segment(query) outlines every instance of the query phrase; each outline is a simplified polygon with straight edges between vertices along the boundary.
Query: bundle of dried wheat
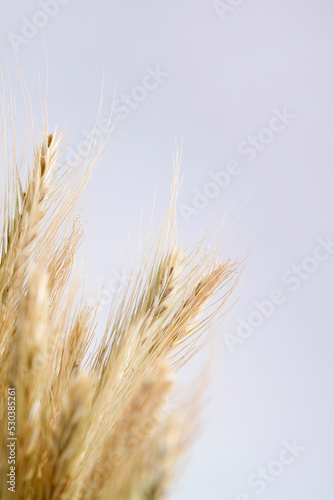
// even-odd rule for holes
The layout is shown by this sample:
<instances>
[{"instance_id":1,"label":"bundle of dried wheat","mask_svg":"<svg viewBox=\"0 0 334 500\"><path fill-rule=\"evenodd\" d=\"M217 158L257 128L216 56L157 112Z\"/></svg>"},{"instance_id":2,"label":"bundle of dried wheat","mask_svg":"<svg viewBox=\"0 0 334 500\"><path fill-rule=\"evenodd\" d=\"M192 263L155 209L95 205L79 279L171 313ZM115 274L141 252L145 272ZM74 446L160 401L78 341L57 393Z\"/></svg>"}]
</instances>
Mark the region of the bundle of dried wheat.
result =
<instances>
[{"instance_id":1,"label":"bundle of dried wheat","mask_svg":"<svg viewBox=\"0 0 334 500\"><path fill-rule=\"evenodd\" d=\"M12 498L14 490L17 499L120 500L164 499L168 493L178 459L189 443L193 426L186 410L169 406L175 372L196 352L224 312L223 307L240 275L240 263L219 259L219 246L208 252L204 241L190 252L178 248L176 229L177 167L172 192L171 203L157 241L145 250L138 274L133 276L111 307L109 319L102 338L93 345L96 323L96 308L88 308L78 298L78 284L73 272L73 258L82 238L82 224L75 214L78 203L105 144L86 156L85 162L67 168L66 163L59 168L59 159L62 152L63 133L49 132L46 121L40 146L36 146L26 182L22 181L16 150L10 150L10 112L2 99L2 122L0 131L3 195L0 276L0 394L2 499Z\"/></svg>"}]
</instances>

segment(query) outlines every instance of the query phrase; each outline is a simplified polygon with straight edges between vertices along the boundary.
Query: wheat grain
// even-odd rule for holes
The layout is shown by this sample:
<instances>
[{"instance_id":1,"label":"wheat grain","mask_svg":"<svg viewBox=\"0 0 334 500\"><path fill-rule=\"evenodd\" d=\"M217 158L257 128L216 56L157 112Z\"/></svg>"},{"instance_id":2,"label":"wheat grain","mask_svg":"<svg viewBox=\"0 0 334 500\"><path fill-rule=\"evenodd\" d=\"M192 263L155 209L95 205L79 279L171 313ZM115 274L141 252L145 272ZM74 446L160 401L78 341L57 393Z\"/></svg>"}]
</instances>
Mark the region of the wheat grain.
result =
<instances>
[{"instance_id":1,"label":"wheat grain","mask_svg":"<svg viewBox=\"0 0 334 500\"><path fill-rule=\"evenodd\" d=\"M23 500L156 500L165 498L173 481L178 460L190 443L196 419L179 406L170 410L175 373L208 339L226 311L226 303L238 281L243 263L220 258L221 242L209 251L205 245L208 236L192 251L180 247L177 239L176 208L180 154L176 154L170 205L157 238L153 241L150 233L137 270L133 265L131 278L111 305L108 321L101 339L96 337L98 307L86 308L80 295L80 278L74 271L74 257L84 234L80 218L75 216L78 203L107 142L106 136L99 148L93 148L82 164L79 160L71 169L61 162L63 147L63 132L50 131L46 120L39 148L34 146L32 170L29 166L28 147L26 151L27 181L23 181L14 147L11 159L9 146L11 105L5 106L5 96L1 99L2 121L0 126L1 164L6 165L7 173L3 196L0 272L0 418L3 423L0 438L1 451L0 472L2 476L1 497L5 500L11 497L6 478L8 467L6 451L7 393L9 387L16 388L16 498ZM195 403L188 406L195 414Z\"/></svg>"}]
</instances>

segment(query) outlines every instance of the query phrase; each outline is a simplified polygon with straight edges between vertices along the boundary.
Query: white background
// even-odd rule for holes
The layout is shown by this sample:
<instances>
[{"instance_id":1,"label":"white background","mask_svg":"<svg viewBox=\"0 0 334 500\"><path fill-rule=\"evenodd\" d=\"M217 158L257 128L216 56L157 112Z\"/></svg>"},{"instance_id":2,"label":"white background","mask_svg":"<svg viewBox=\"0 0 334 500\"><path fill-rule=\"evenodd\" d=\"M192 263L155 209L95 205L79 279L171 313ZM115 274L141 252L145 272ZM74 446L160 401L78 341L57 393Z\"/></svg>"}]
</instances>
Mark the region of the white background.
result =
<instances>
[{"instance_id":1,"label":"white background","mask_svg":"<svg viewBox=\"0 0 334 500\"><path fill-rule=\"evenodd\" d=\"M179 202L179 238L181 246L191 246L199 241L215 213L217 224L227 212L226 227L239 215L229 237L230 247L256 242L236 295L241 297L217 335L216 369L205 414L205 429L187 464L185 473L171 497L178 500L330 500L334 499L333 311L334 253L300 281L297 291L281 279L283 274L313 255L318 238L334 238L332 188L334 114L333 79L334 3L329 0L231 0L220 3L234 7L215 9L211 0L121 2L76 0L66 2L24 41L13 35L25 36L27 22L43 23L41 1L19 0L0 4L0 30L3 46L1 66L15 75L15 56L8 35L17 41L18 58L31 93L33 105L38 109L40 100L36 78L40 66L42 82L49 78L48 97L50 123L65 129L74 149L94 127L104 70L104 100L102 118L107 118L113 101L141 86L149 66L170 74L140 102L132 101L136 106L125 119L119 121L113 135L115 141L97 169L88 192L85 216L87 221L86 239L80 255L85 261L88 289L91 293L100 284L107 284L120 271L126 246L130 258L135 248L141 212L143 233L148 225L156 191L155 220L161 221L169 199L172 170L172 153L183 138L182 185ZM237 324L257 309L253 302L267 300L274 289L281 290L286 300L241 343L228 350L226 331L237 337ZM211 181L210 172L221 172L230 160L237 160L242 170L197 214L186 221L181 206L192 205L196 189L203 193ZM296 117L251 160L239 150L241 143L263 131L273 117L273 109L284 110ZM250 476L279 458L285 442L296 440L303 452L265 485L263 494L247 483ZM201 364L197 359L189 368L193 373Z\"/></svg>"}]
</instances>

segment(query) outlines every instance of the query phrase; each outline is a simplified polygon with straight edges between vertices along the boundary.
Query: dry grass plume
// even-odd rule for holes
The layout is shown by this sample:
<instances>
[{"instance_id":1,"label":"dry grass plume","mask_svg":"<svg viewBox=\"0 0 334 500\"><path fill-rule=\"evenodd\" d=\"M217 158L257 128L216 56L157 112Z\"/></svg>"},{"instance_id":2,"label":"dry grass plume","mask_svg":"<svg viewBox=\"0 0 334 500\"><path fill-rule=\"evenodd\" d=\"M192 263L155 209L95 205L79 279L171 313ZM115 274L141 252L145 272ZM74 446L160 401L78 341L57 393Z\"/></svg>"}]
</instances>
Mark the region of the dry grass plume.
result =
<instances>
[{"instance_id":1,"label":"dry grass plume","mask_svg":"<svg viewBox=\"0 0 334 500\"><path fill-rule=\"evenodd\" d=\"M207 340L226 311L226 303L238 280L242 264L220 256L220 244L209 250L206 236L196 248L189 250L178 247L176 224L179 156L176 154L171 202L157 240L149 239L139 267L112 305L108 322L101 338L95 342L97 307L86 307L81 299L80 285L73 271L74 256L82 240L82 223L75 211L108 139L71 168L61 162L64 145L63 133L50 129L46 119L38 141L32 126L27 128L27 145L23 159L19 159L15 144L16 130L15 111L10 93L2 80L0 141L1 171L0 314L0 342L1 500L12 498L8 442L15 438L15 499L31 500L159 500L169 494L178 461L192 440L193 407L186 409L170 405L176 372ZM15 390L15 403L10 406L15 415L15 428L8 416L9 390ZM9 429L16 431L9 436Z\"/></svg>"}]
</instances>

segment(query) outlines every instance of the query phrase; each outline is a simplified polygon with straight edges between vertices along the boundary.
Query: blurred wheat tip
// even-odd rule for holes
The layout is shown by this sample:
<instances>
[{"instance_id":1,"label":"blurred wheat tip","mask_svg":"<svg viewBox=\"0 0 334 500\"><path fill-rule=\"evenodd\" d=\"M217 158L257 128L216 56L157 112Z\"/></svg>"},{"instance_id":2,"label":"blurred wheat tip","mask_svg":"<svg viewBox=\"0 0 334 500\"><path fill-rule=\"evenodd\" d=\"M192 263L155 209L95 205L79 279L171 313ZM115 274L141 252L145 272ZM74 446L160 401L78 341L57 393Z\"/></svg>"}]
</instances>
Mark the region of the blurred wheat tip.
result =
<instances>
[{"instance_id":1,"label":"blurred wheat tip","mask_svg":"<svg viewBox=\"0 0 334 500\"><path fill-rule=\"evenodd\" d=\"M99 336L97 319L98 303L93 307L84 306L81 282L74 268L74 256L82 240L83 226L78 211L78 204L109 137L97 147L88 143L89 154L70 167L62 162L64 147L63 133L50 129L45 118L40 139L29 119L24 131L23 154L17 152L17 126L11 94L3 83L1 102L0 145L1 175L0 324L1 499L16 498L24 500L156 500L168 497L175 478L178 462L191 443L195 429L196 393L187 404L174 404L175 374L209 338L226 313L226 303L238 280L243 263L221 258L221 240L210 249L207 234L197 247L190 250L178 248L176 218L179 158L176 153L170 205L157 237L149 236L144 250L140 253L138 269L133 265L132 277L113 301L107 323Z\"/></svg>"}]
</instances>

